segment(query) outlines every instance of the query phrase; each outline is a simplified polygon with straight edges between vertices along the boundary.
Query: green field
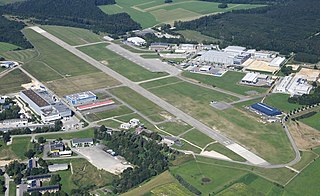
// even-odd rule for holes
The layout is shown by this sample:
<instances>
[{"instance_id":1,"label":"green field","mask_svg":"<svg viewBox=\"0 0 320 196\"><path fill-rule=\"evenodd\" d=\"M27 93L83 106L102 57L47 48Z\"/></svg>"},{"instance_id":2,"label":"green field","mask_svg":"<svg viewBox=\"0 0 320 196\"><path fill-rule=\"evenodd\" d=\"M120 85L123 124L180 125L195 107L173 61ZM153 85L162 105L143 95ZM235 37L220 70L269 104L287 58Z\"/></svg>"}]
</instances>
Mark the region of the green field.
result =
<instances>
[{"instance_id":1,"label":"green field","mask_svg":"<svg viewBox=\"0 0 320 196\"><path fill-rule=\"evenodd\" d=\"M25 84L31 82L31 79L19 69L15 69L17 70L14 70L4 76L0 78L0 94L2 95L10 93L14 93L18 92L23 89L20 85Z\"/></svg>"},{"instance_id":2,"label":"green field","mask_svg":"<svg viewBox=\"0 0 320 196\"><path fill-rule=\"evenodd\" d=\"M236 72L230 71L226 72L222 77L218 77L206 75L199 74L188 72L184 72L182 75L189 78L194 79L208 85L213 86L227 90L236 93L243 95L248 95L247 91L255 91L258 93L264 93L268 90L266 88L258 87L253 87L245 85L241 85L237 84L245 75L245 73Z\"/></svg>"},{"instance_id":3,"label":"green field","mask_svg":"<svg viewBox=\"0 0 320 196\"><path fill-rule=\"evenodd\" d=\"M149 90L149 89L157 87L171 84L176 83L183 82L183 81L175 77L170 77L162 79L139 84L142 86L142 87Z\"/></svg>"},{"instance_id":4,"label":"green field","mask_svg":"<svg viewBox=\"0 0 320 196\"><path fill-rule=\"evenodd\" d=\"M20 47L17 46L9 43L1 42L0 43L0 53L3 52L4 52L17 49Z\"/></svg>"},{"instance_id":5,"label":"green field","mask_svg":"<svg viewBox=\"0 0 320 196\"><path fill-rule=\"evenodd\" d=\"M135 195L133 196L153 195L157 196L166 195L171 195L175 196L175 195L179 196L186 195L192 195L189 191L179 184L179 182L167 171L153 178L149 181L134 189L128 192L121 195L122 196L128 196Z\"/></svg>"},{"instance_id":6,"label":"green field","mask_svg":"<svg viewBox=\"0 0 320 196\"><path fill-rule=\"evenodd\" d=\"M300 151L301 159L297 164L296 164L292 166L295 169L299 170L299 171L303 169L310 163L311 163L315 160L314 159L318 158L318 155L312 151L302 151L301 153Z\"/></svg>"},{"instance_id":7,"label":"green field","mask_svg":"<svg viewBox=\"0 0 320 196\"><path fill-rule=\"evenodd\" d=\"M4 52L0 52L0 55L4 57L8 60L13 60L22 62L26 62L34 58L39 54L36 53L38 52L33 49L28 49L24 50L10 51Z\"/></svg>"},{"instance_id":8,"label":"green field","mask_svg":"<svg viewBox=\"0 0 320 196\"><path fill-rule=\"evenodd\" d=\"M234 10L239 9L248 9L258 7L260 5L239 4L228 4L229 7L225 9L218 8L219 3L213 2L206 2L194 0L176 0L172 3L166 4L161 0L150 1L146 0L138 0L134 1L126 0L116 0L117 4L100 6L101 10L108 14L113 14L125 12L129 14L135 21L141 24L142 28L152 27L158 24L165 23L172 23L175 21L182 20L182 21L195 19L205 15Z\"/></svg>"},{"instance_id":9,"label":"green field","mask_svg":"<svg viewBox=\"0 0 320 196\"><path fill-rule=\"evenodd\" d=\"M107 110L102 112L92 113L85 115L86 119L90 121L95 121L104 119L116 116L118 116L126 114L132 113L133 111L127 107L123 105L122 105L113 109Z\"/></svg>"},{"instance_id":10,"label":"green field","mask_svg":"<svg viewBox=\"0 0 320 196\"><path fill-rule=\"evenodd\" d=\"M320 112L317 112L316 114L310 117L301 119L300 121L320 131Z\"/></svg>"},{"instance_id":11,"label":"green field","mask_svg":"<svg viewBox=\"0 0 320 196\"><path fill-rule=\"evenodd\" d=\"M98 44L96 45L81 47L78 49L85 53L97 60L100 61L105 61L107 62L107 66L109 67L120 74L131 80L136 82L164 76L169 74L165 73L151 72L136 64L117 54L113 52L106 48L106 44Z\"/></svg>"},{"instance_id":12,"label":"green field","mask_svg":"<svg viewBox=\"0 0 320 196\"><path fill-rule=\"evenodd\" d=\"M121 123L110 119L111 120L108 120L102 121L97 124L102 125L103 125L107 127L114 128L115 128L115 129L120 127Z\"/></svg>"},{"instance_id":13,"label":"green field","mask_svg":"<svg viewBox=\"0 0 320 196\"><path fill-rule=\"evenodd\" d=\"M63 132L42 135L42 136L43 137L47 139L56 139L61 138L66 140L76 138L93 138L94 136L94 129L92 128L84 130L81 131L68 133L67 131ZM37 138L41 137L41 134L40 136L36 136L36 138Z\"/></svg>"},{"instance_id":14,"label":"green field","mask_svg":"<svg viewBox=\"0 0 320 196\"><path fill-rule=\"evenodd\" d=\"M18 156L18 158L22 160L26 159L28 158L24 156L24 154L28 149L32 148L31 137L17 137L13 138L11 146L12 151Z\"/></svg>"},{"instance_id":15,"label":"green field","mask_svg":"<svg viewBox=\"0 0 320 196\"><path fill-rule=\"evenodd\" d=\"M222 154L228 157L233 160L237 161L241 161L242 162L246 161L246 160L237 154L227 148L221 144L219 143L214 143L216 144L211 144L204 150L209 151L211 151L212 150Z\"/></svg>"},{"instance_id":16,"label":"green field","mask_svg":"<svg viewBox=\"0 0 320 196\"><path fill-rule=\"evenodd\" d=\"M203 148L208 144L212 142L214 142L214 140L208 136L199 131L195 129L192 130L182 135L182 139L183 138L196 145L202 148Z\"/></svg>"},{"instance_id":17,"label":"green field","mask_svg":"<svg viewBox=\"0 0 320 196\"><path fill-rule=\"evenodd\" d=\"M151 119L152 120L158 122L165 120L165 119L164 115L168 115L171 116L161 108L152 102L127 87L118 87L120 88L115 88L110 90L111 93L120 99L128 104L132 107Z\"/></svg>"},{"instance_id":18,"label":"green field","mask_svg":"<svg viewBox=\"0 0 320 196\"><path fill-rule=\"evenodd\" d=\"M150 91L190 115L212 128L216 129L232 138L236 140L271 163L281 163L290 161L294 157L290 143L285 133L282 129L280 123L266 124L259 122L260 119L241 109L235 108L219 111L209 106L211 100L228 102L236 100L237 98L220 93L185 82L157 87L153 87ZM264 149L260 147L264 145Z\"/></svg>"},{"instance_id":19,"label":"green field","mask_svg":"<svg viewBox=\"0 0 320 196\"><path fill-rule=\"evenodd\" d=\"M183 133L192 128L191 126L182 121L173 121L171 122L166 122L158 125L159 128L173 135L178 136L178 135Z\"/></svg>"},{"instance_id":20,"label":"green field","mask_svg":"<svg viewBox=\"0 0 320 196\"><path fill-rule=\"evenodd\" d=\"M134 53L139 53L147 55L155 55L157 54L153 51L145 49L136 48L123 43L120 41L115 41L115 43L116 43L121 46L121 47L126 49Z\"/></svg>"},{"instance_id":21,"label":"green field","mask_svg":"<svg viewBox=\"0 0 320 196\"><path fill-rule=\"evenodd\" d=\"M12 181L10 181L9 184L9 195L15 196L16 194L16 184Z\"/></svg>"},{"instance_id":22,"label":"green field","mask_svg":"<svg viewBox=\"0 0 320 196\"><path fill-rule=\"evenodd\" d=\"M38 51L39 55L36 60L39 63L34 63L34 60L25 64L24 67L25 69L38 79L42 81L48 81L56 79L60 79L67 76L76 76L93 73L100 72L97 69L64 49L41 35L30 29L22 30L30 42L34 45L35 49Z\"/></svg>"},{"instance_id":23,"label":"green field","mask_svg":"<svg viewBox=\"0 0 320 196\"><path fill-rule=\"evenodd\" d=\"M157 54L143 54L139 56L143 57L141 58L150 59L157 59L162 58Z\"/></svg>"},{"instance_id":24,"label":"green field","mask_svg":"<svg viewBox=\"0 0 320 196\"><path fill-rule=\"evenodd\" d=\"M102 38L98 35L94 33L89 30L85 29L71 27L53 26L42 26L40 27L67 43L73 46L91 43L98 42L102 41Z\"/></svg>"},{"instance_id":25,"label":"green field","mask_svg":"<svg viewBox=\"0 0 320 196\"><path fill-rule=\"evenodd\" d=\"M197 31L189 30L181 30L176 32L184 36L184 38L191 41L195 41L199 43L208 42L212 43L216 43L218 40L219 42L219 40L212 37L211 37L204 35Z\"/></svg>"},{"instance_id":26,"label":"green field","mask_svg":"<svg viewBox=\"0 0 320 196\"><path fill-rule=\"evenodd\" d=\"M294 109L301 107L300 105L296 104L292 104L288 102L289 95L285 94L273 94L269 96L264 100L264 103L274 107L284 112L288 112Z\"/></svg>"}]
</instances>

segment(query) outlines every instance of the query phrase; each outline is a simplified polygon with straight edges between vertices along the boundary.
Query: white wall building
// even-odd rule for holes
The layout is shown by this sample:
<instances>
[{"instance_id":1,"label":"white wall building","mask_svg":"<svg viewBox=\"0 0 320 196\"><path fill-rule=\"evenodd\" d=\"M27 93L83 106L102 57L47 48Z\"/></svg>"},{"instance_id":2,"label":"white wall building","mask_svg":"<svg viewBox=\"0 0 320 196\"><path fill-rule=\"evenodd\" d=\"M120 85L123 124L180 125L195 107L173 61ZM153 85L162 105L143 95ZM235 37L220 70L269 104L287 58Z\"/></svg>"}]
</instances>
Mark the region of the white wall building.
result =
<instances>
[{"instance_id":1,"label":"white wall building","mask_svg":"<svg viewBox=\"0 0 320 196\"><path fill-rule=\"evenodd\" d=\"M146 42L143 38L137 37L129 37L131 38L127 38L127 40L130 44L131 43L136 46L142 46L146 44Z\"/></svg>"},{"instance_id":2,"label":"white wall building","mask_svg":"<svg viewBox=\"0 0 320 196\"><path fill-rule=\"evenodd\" d=\"M310 94L311 91L313 87L311 86L313 85L308 84L307 80L304 79L299 77L297 77L287 76L283 78L277 86L276 85L275 92L289 94L292 96L298 95L299 96L305 94Z\"/></svg>"},{"instance_id":3,"label":"white wall building","mask_svg":"<svg viewBox=\"0 0 320 196\"><path fill-rule=\"evenodd\" d=\"M129 123L123 123L120 125L120 129L129 130L131 128L131 124Z\"/></svg>"},{"instance_id":4,"label":"white wall building","mask_svg":"<svg viewBox=\"0 0 320 196\"><path fill-rule=\"evenodd\" d=\"M277 57L273 59L269 64L269 66L277 67L281 67L285 61L286 60L285 57Z\"/></svg>"},{"instance_id":5,"label":"white wall building","mask_svg":"<svg viewBox=\"0 0 320 196\"><path fill-rule=\"evenodd\" d=\"M241 82L246 83L252 84L256 84L258 82L258 78L259 74L255 73L248 73L242 78Z\"/></svg>"}]
</instances>

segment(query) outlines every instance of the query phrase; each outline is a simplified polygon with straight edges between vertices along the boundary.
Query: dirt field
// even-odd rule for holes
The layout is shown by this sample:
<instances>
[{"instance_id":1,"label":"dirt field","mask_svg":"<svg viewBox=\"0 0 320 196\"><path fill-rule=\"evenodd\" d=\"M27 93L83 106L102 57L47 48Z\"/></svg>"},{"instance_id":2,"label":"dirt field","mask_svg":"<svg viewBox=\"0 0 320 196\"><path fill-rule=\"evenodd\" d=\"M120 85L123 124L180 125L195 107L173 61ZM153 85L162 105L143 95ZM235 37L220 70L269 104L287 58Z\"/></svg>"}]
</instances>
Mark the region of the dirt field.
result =
<instances>
[{"instance_id":1,"label":"dirt field","mask_svg":"<svg viewBox=\"0 0 320 196\"><path fill-rule=\"evenodd\" d=\"M320 132L300 122L298 124L294 122L290 122L288 127L299 149L305 150L308 149L316 147L320 145Z\"/></svg>"}]
</instances>

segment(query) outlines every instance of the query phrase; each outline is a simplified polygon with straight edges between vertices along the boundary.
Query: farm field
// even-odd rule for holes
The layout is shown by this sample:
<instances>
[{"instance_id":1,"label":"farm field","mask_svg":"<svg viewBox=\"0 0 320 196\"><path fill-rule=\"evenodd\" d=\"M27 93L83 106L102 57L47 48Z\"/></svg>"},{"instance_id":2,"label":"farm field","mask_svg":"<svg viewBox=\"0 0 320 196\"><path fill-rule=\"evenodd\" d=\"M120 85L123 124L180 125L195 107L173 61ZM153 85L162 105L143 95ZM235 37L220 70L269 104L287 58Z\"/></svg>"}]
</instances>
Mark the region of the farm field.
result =
<instances>
[{"instance_id":1,"label":"farm field","mask_svg":"<svg viewBox=\"0 0 320 196\"><path fill-rule=\"evenodd\" d=\"M212 142L214 142L214 140L209 137L198 130L194 129L182 135L181 137L198 146L202 148L203 148L207 145Z\"/></svg>"},{"instance_id":2,"label":"farm field","mask_svg":"<svg viewBox=\"0 0 320 196\"><path fill-rule=\"evenodd\" d=\"M101 10L108 14L113 14L125 12L129 14L135 21L141 24L142 28L152 27L158 24L167 23L172 23L179 20L183 21L195 19L205 15L223 12L240 9L248 9L258 7L262 5L238 4L228 4L229 7L225 9L218 8L219 3L213 2L205 2L194 0L175 0L173 3L167 4L160 0L151 1L145 0L132 1L128 0L116 0L117 4L111 5L106 5L100 6Z\"/></svg>"},{"instance_id":3,"label":"farm field","mask_svg":"<svg viewBox=\"0 0 320 196\"><path fill-rule=\"evenodd\" d=\"M236 98L191 84L184 82L150 89L150 91L180 109L211 127L219 131L236 140L271 163L281 163L290 161L293 157L293 153L288 139L285 133L282 129L280 123L268 124L259 123L259 118L251 115L245 111L235 108L219 111L209 106L210 100L222 101L220 100L229 101L237 100ZM264 149L260 147L264 145Z\"/></svg>"},{"instance_id":4,"label":"farm field","mask_svg":"<svg viewBox=\"0 0 320 196\"><path fill-rule=\"evenodd\" d=\"M93 138L94 136L94 129L92 128L84 130L83 131L75 132L68 133L67 131L62 132L62 131L58 133L48 134L40 136L36 136L36 139L40 137L44 137L46 139L56 139L61 138L66 140L76 138Z\"/></svg>"},{"instance_id":5,"label":"farm field","mask_svg":"<svg viewBox=\"0 0 320 196\"><path fill-rule=\"evenodd\" d=\"M98 44L94 45L82 47L78 49L90 56L99 61L104 62L106 62L104 64L120 74L131 80L136 82L164 76L169 74L165 73L159 72L151 72L134 63L119 55L113 52L106 48L106 44Z\"/></svg>"},{"instance_id":6,"label":"farm field","mask_svg":"<svg viewBox=\"0 0 320 196\"><path fill-rule=\"evenodd\" d=\"M228 157L233 160L237 161L241 161L242 162L246 161L245 159L238 155L221 144L219 143L214 143L216 144L211 144L204 150L209 151L211 151L212 150L222 154Z\"/></svg>"},{"instance_id":7,"label":"farm field","mask_svg":"<svg viewBox=\"0 0 320 196\"><path fill-rule=\"evenodd\" d=\"M132 107L151 119L152 120L158 122L160 122L166 119L165 117L173 117L161 108L156 105L152 102L127 87L118 87L120 88L116 88L109 90L109 92L128 104Z\"/></svg>"},{"instance_id":8,"label":"farm field","mask_svg":"<svg viewBox=\"0 0 320 196\"><path fill-rule=\"evenodd\" d=\"M294 109L301 107L299 104L293 104L288 102L289 95L285 94L273 94L269 96L264 100L265 105L266 104L272 106L284 112L288 112Z\"/></svg>"},{"instance_id":9,"label":"farm field","mask_svg":"<svg viewBox=\"0 0 320 196\"><path fill-rule=\"evenodd\" d=\"M245 75L245 73L235 72L229 71L226 73L221 77L216 77L207 75L191 73L189 72L184 72L182 75L188 78L190 78L211 86L215 86L229 91L243 95L248 95L247 91L255 91L258 93L265 93L267 90L267 88L257 87L252 87L244 85L241 85L237 84Z\"/></svg>"},{"instance_id":10,"label":"farm field","mask_svg":"<svg viewBox=\"0 0 320 196\"><path fill-rule=\"evenodd\" d=\"M23 89L21 86L23 84L31 82L31 79L19 69L15 69L17 70L14 70L4 76L0 78L0 94L4 95L5 94L18 92Z\"/></svg>"},{"instance_id":11,"label":"farm field","mask_svg":"<svg viewBox=\"0 0 320 196\"><path fill-rule=\"evenodd\" d=\"M320 112L317 112L316 114L310 117L301 119L300 121L319 131L320 131Z\"/></svg>"},{"instance_id":12,"label":"farm field","mask_svg":"<svg viewBox=\"0 0 320 196\"><path fill-rule=\"evenodd\" d=\"M102 38L98 35L94 33L89 30L85 29L70 27L56 26L52 26L46 25L40 27L67 43L73 46L91 43L98 42L102 41Z\"/></svg>"},{"instance_id":13,"label":"farm field","mask_svg":"<svg viewBox=\"0 0 320 196\"><path fill-rule=\"evenodd\" d=\"M220 40L204 35L197 31L189 30L180 30L176 32L184 36L185 39L191 41L195 41L199 43L208 42L215 43Z\"/></svg>"},{"instance_id":14,"label":"farm field","mask_svg":"<svg viewBox=\"0 0 320 196\"><path fill-rule=\"evenodd\" d=\"M149 181L141 185L141 186L121 195L122 196L129 196L133 195L137 196L141 196L150 194L155 195L171 195L177 193L182 193L179 195L192 195L188 190L181 185L179 183L168 171L165 171L165 172L155 177ZM170 191L172 190L175 192L167 192Z\"/></svg>"},{"instance_id":15,"label":"farm field","mask_svg":"<svg viewBox=\"0 0 320 196\"><path fill-rule=\"evenodd\" d=\"M20 48L18 46L8 43L4 42L0 42L0 52L4 52L17 49Z\"/></svg>"}]
</instances>

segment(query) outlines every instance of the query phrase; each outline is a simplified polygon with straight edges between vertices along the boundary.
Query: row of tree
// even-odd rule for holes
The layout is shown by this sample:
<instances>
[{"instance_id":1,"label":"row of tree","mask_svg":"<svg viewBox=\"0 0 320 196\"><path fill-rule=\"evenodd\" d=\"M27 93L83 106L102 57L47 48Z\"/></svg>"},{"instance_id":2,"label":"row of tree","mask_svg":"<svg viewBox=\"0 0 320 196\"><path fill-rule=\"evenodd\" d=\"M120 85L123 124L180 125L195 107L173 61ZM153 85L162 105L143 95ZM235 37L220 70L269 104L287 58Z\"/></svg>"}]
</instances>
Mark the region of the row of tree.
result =
<instances>
[{"instance_id":1,"label":"row of tree","mask_svg":"<svg viewBox=\"0 0 320 196\"><path fill-rule=\"evenodd\" d=\"M266 6L254 9L244 10L235 10L224 14L207 16L199 19L187 22L175 22L176 30L182 30L187 29L199 31L203 34L222 40L221 47L229 45L238 45L245 46L249 48L263 49L267 50L278 51L286 55L292 52L296 53L295 60L313 63L320 61L320 37L317 33L319 32L320 20L318 20L320 16L320 1L316 0L297 0L293 1L289 0L284 3L284 1L278 1L277 5Z\"/></svg>"}]
</instances>

